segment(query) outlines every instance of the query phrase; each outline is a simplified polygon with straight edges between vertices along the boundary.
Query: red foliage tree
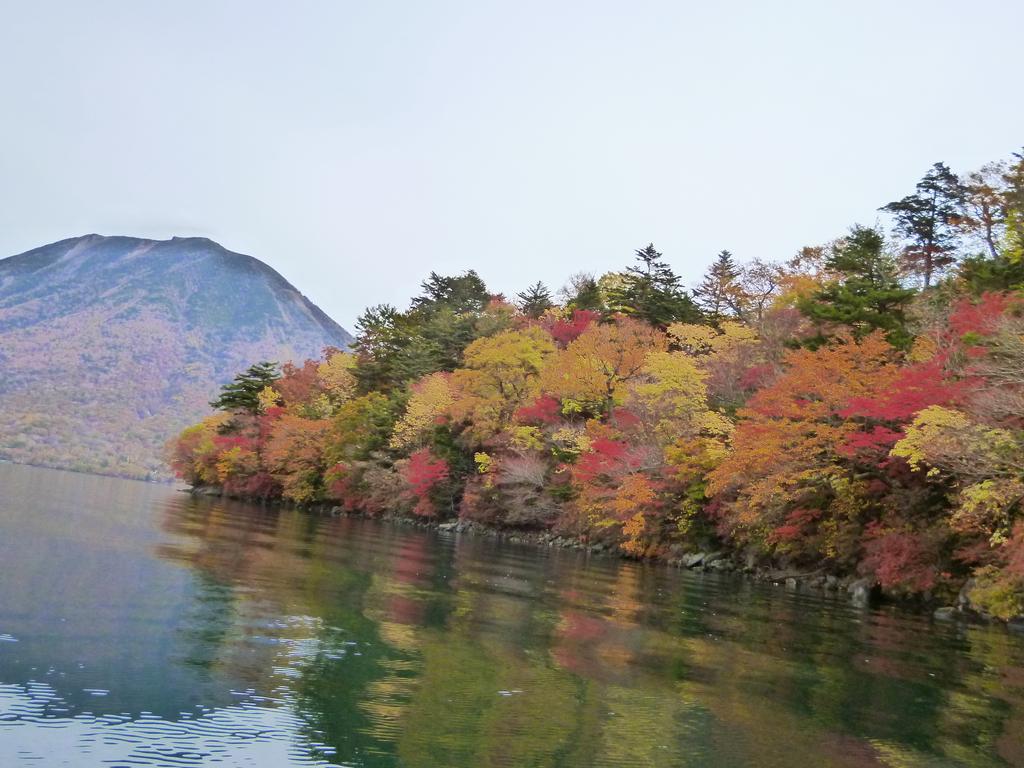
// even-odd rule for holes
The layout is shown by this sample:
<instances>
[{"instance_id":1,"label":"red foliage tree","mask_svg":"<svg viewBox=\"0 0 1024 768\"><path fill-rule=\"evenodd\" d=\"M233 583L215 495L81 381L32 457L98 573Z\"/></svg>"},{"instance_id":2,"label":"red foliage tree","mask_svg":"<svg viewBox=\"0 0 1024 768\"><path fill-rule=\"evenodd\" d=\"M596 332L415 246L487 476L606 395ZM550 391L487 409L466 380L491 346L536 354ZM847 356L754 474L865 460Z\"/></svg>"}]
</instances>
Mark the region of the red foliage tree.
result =
<instances>
[{"instance_id":1,"label":"red foliage tree","mask_svg":"<svg viewBox=\"0 0 1024 768\"><path fill-rule=\"evenodd\" d=\"M589 327L600 319L600 313L592 310L574 310L571 319L555 319L545 322L544 325L559 346L564 347L577 338Z\"/></svg>"},{"instance_id":2,"label":"red foliage tree","mask_svg":"<svg viewBox=\"0 0 1024 768\"><path fill-rule=\"evenodd\" d=\"M549 396L538 397L532 404L520 407L514 414L514 419L517 423L525 425L549 425L558 422L561 416L561 408L560 403L556 398Z\"/></svg>"},{"instance_id":3,"label":"red foliage tree","mask_svg":"<svg viewBox=\"0 0 1024 768\"><path fill-rule=\"evenodd\" d=\"M929 535L928 531L886 528L877 522L867 526L863 560L860 567L862 572L872 574L884 589L920 592L934 589L940 577L938 543L935 536Z\"/></svg>"},{"instance_id":4,"label":"red foliage tree","mask_svg":"<svg viewBox=\"0 0 1024 768\"><path fill-rule=\"evenodd\" d=\"M437 508L434 497L438 489L450 477L450 470L447 462L434 456L429 449L423 448L412 453L402 472L402 477L408 486L410 499L415 500L414 513L423 516L433 516L437 514Z\"/></svg>"},{"instance_id":5,"label":"red foliage tree","mask_svg":"<svg viewBox=\"0 0 1024 768\"><path fill-rule=\"evenodd\" d=\"M282 367L282 376L274 385L286 404L303 403L310 401L319 391L318 370L319 362L307 359L301 367L296 366L289 362Z\"/></svg>"},{"instance_id":6,"label":"red foliage tree","mask_svg":"<svg viewBox=\"0 0 1024 768\"><path fill-rule=\"evenodd\" d=\"M949 317L948 328L956 339L968 334L989 335L995 332L1006 311L1013 302L1008 294L987 292L976 301L966 298L961 299L955 304Z\"/></svg>"},{"instance_id":7,"label":"red foliage tree","mask_svg":"<svg viewBox=\"0 0 1024 768\"><path fill-rule=\"evenodd\" d=\"M901 368L893 379L868 396L852 398L847 406L837 413L841 418L858 420L864 424L864 430L849 434L840 450L843 455L881 460L903 435L902 427L910 422L918 412L932 405L947 406L957 404L966 394L971 382L964 380L949 380L941 359L936 358L929 361Z\"/></svg>"}]
</instances>

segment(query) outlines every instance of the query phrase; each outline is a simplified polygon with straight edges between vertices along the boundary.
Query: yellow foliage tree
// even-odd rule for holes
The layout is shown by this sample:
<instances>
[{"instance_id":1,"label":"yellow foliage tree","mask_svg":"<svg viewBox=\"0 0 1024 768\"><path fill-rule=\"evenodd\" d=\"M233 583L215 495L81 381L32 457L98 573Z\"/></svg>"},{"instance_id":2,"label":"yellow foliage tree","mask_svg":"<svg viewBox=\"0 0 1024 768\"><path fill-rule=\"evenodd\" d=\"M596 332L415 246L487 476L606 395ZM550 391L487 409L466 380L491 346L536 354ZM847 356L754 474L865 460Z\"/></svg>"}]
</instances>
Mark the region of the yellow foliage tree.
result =
<instances>
[{"instance_id":1,"label":"yellow foliage tree","mask_svg":"<svg viewBox=\"0 0 1024 768\"><path fill-rule=\"evenodd\" d=\"M557 350L549 334L537 327L529 327L522 330L509 330L473 341L464 351L464 367L453 372L451 380L454 397L450 410L453 419L466 425L465 435L476 444L484 443L508 427L516 410L536 397L539 392L540 373Z\"/></svg>"},{"instance_id":2,"label":"yellow foliage tree","mask_svg":"<svg viewBox=\"0 0 1024 768\"><path fill-rule=\"evenodd\" d=\"M757 333L747 325L734 321L723 321L718 328L705 325L674 323L668 327L667 332L677 346L685 352L697 356L709 355L719 356L735 352L743 347L756 343L758 339Z\"/></svg>"},{"instance_id":3,"label":"yellow foliage tree","mask_svg":"<svg viewBox=\"0 0 1024 768\"><path fill-rule=\"evenodd\" d=\"M357 360L355 356L346 352L336 351L320 364L317 369L317 377L324 393L335 408L355 396L357 387L357 381L354 374Z\"/></svg>"},{"instance_id":4,"label":"yellow foliage tree","mask_svg":"<svg viewBox=\"0 0 1024 768\"><path fill-rule=\"evenodd\" d=\"M683 353L658 350L649 353L642 369L643 377L636 380L631 387L626 403L629 408L653 434L661 445L669 445L682 434L692 434L716 424L724 428L729 422L715 420L715 415L708 411L704 375L691 357Z\"/></svg>"},{"instance_id":5,"label":"yellow foliage tree","mask_svg":"<svg viewBox=\"0 0 1024 768\"><path fill-rule=\"evenodd\" d=\"M454 400L449 373L431 373L422 378L410 386L410 395L405 412L396 425L390 442L391 448L404 449L422 445L431 428L447 417Z\"/></svg>"},{"instance_id":6,"label":"yellow foliage tree","mask_svg":"<svg viewBox=\"0 0 1024 768\"><path fill-rule=\"evenodd\" d=\"M644 369L652 352L663 351L667 345L666 336L645 323L627 318L621 318L614 322L591 326L559 353L553 363L546 368L541 377L542 388L562 400L564 412L590 411L609 416L614 407L623 402L628 384L644 375Z\"/></svg>"},{"instance_id":7,"label":"yellow foliage tree","mask_svg":"<svg viewBox=\"0 0 1024 768\"><path fill-rule=\"evenodd\" d=\"M281 400L281 394L271 386L267 385L258 393L258 413L266 413L268 409L277 406Z\"/></svg>"},{"instance_id":8,"label":"yellow foliage tree","mask_svg":"<svg viewBox=\"0 0 1024 768\"><path fill-rule=\"evenodd\" d=\"M921 411L907 429L904 437L892 448L891 455L906 459L914 471L925 471L930 477L946 473L956 479L960 489L950 519L952 529L965 533L983 533L994 544L1000 544L1009 536L1014 521L1011 513L1024 497L1024 445L1012 430L980 424L965 412L939 406L931 406Z\"/></svg>"}]
</instances>

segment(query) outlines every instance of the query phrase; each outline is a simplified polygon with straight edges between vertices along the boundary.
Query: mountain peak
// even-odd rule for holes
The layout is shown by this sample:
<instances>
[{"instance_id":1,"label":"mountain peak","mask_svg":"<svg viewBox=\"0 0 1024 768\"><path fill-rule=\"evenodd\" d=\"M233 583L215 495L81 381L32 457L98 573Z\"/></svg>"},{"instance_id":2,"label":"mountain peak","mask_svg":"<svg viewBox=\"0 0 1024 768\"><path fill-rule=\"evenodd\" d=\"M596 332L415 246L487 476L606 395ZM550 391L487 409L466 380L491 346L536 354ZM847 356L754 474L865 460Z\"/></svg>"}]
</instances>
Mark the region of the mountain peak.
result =
<instances>
[{"instance_id":1,"label":"mountain peak","mask_svg":"<svg viewBox=\"0 0 1024 768\"><path fill-rule=\"evenodd\" d=\"M324 347L346 348L352 337L271 267L251 256L236 253L205 237L177 237L160 240L90 233L43 246L0 261L0 360L5 376L0 378L0 458L134 476L162 474L161 447L177 430L201 416L217 390L239 370L258 360L299 361L318 356Z\"/></svg>"}]
</instances>

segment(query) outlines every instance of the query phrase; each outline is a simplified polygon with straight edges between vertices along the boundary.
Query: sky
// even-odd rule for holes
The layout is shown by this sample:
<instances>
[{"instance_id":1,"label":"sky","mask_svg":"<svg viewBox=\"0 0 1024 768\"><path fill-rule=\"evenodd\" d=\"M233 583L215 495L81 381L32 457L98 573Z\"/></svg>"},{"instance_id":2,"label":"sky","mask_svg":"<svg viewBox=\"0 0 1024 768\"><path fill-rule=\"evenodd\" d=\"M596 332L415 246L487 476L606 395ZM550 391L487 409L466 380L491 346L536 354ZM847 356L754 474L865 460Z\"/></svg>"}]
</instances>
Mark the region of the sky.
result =
<instances>
[{"instance_id":1,"label":"sky","mask_svg":"<svg viewBox=\"0 0 1024 768\"><path fill-rule=\"evenodd\" d=\"M538 279L557 289L571 273L619 270L631 261L634 250L652 241L691 287L720 249L730 249L739 260L778 260L842 234L852 223L875 223L880 205L909 193L932 163L942 160L961 173L1020 150L1024 137L1019 30L1024 26L1024 4L1016 0L718 2L650 1L315 2L76 0L65 2L0 0L0 257L91 232L149 237L204 236L269 263L350 331L364 306L386 302L404 308L430 270L451 274L475 268L493 291L513 295Z\"/></svg>"}]
</instances>

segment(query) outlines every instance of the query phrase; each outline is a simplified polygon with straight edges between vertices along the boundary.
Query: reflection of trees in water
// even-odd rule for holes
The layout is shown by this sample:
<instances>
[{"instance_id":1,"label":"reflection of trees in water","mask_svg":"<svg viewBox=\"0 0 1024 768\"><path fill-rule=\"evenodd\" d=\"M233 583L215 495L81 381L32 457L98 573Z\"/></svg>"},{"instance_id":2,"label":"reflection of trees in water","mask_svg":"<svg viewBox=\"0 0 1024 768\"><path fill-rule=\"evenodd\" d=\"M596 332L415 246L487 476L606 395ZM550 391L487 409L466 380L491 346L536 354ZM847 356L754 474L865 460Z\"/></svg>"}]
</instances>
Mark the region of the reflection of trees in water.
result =
<instances>
[{"instance_id":1,"label":"reflection of trees in water","mask_svg":"<svg viewBox=\"0 0 1024 768\"><path fill-rule=\"evenodd\" d=\"M374 557L368 550L347 552L337 544L345 539L340 531L324 530L326 522L292 511L255 511L252 506L220 501L193 500L185 509L171 507L163 528L186 538L173 547L164 547L160 554L190 566L231 593L232 605L224 608L232 626L219 634L220 643L204 650L213 666L244 677L250 687L267 694L283 686L309 724L311 740L324 742L338 751L333 759L367 765L365 755L388 750L372 742L372 723L359 706L368 686L382 676L382 666L389 654L389 647L379 641L376 624L364 615L363 602L374 576L368 562Z\"/></svg>"},{"instance_id":2,"label":"reflection of trees in water","mask_svg":"<svg viewBox=\"0 0 1024 768\"><path fill-rule=\"evenodd\" d=\"M943 633L903 615L857 613L842 603L826 603L734 582L683 578L664 569L610 561L588 562L576 554L535 552L479 540L441 541L421 531L285 511L271 513L218 501L192 503L169 514L164 528L179 539L160 553L204 573L210 604L196 609L193 661L240 674L258 689L286 683L316 737L337 750L336 760L362 765L456 766L585 765L789 765L797 754L816 764L843 766L925 762L937 756L977 764L979 752L1020 761L1012 734L1021 722L1020 642L985 629ZM290 643L252 647L260 632Z\"/></svg>"},{"instance_id":3,"label":"reflection of trees in water","mask_svg":"<svg viewBox=\"0 0 1024 768\"><path fill-rule=\"evenodd\" d=\"M859 612L842 601L830 603L789 595L782 598L759 591L738 601L733 595L681 594L680 616L700 616L678 626L691 650L689 678L681 687L708 707L719 724L728 723L726 740L768 763L786 764L788 754L820 754L824 765L929 764L937 756L973 755L968 764L979 764L978 751L995 756L1000 734L1009 733L1004 702L976 697L972 708L963 708L958 691L985 654L966 638L1006 637L983 628L970 631L957 643L923 619L897 613ZM789 748L773 734L788 733ZM1021 712L1022 697L1017 693L1015 711ZM951 727L950 715L959 722Z\"/></svg>"},{"instance_id":4,"label":"reflection of trees in water","mask_svg":"<svg viewBox=\"0 0 1024 768\"><path fill-rule=\"evenodd\" d=\"M186 665L196 667L208 672L214 672L218 660L226 649L232 627L237 623L234 593L231 587L213 580L202 571L196 571L194 603L190 604L181 622L179 631L186 638L187 652L182 661Z\"/></svg>"}]
</instances>

